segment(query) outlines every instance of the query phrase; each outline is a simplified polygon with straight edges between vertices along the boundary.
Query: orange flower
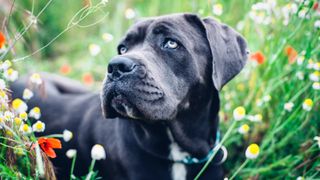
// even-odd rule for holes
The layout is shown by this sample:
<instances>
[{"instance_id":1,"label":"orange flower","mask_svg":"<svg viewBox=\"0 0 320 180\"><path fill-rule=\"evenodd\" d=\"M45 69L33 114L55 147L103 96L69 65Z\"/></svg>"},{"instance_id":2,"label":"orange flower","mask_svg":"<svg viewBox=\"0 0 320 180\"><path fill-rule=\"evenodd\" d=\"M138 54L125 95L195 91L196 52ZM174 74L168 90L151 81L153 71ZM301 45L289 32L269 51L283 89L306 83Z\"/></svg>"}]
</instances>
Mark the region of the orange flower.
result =
<instances>
[{"instance_id":1,"label":"orange flower","mask_svg":"<svg viewBox=\"0 0 320 180\"><path fill-rule=\"evenodd\" d=\"M86 74L83 74L82 79L85 85L92 85L94 81L94 79L92 75L93 74L88 73L84 73Z\"/></svg>"},{"instance_id":2,"label":"orange flower","mask_svg":"<svg viewBox=\"0 0 320 180\"><path fill-rule=\"evenodd\" d=\"M285 51L285 53L288 57L289 64L290 64L294 63L298 55L298 53L293 47L289 45L290 46L286 46Z\"/></svg>"},{"instance_id":3,"label":"orange flower","mask_svg":"<svg viewBox=\"0 0 320 180\"><path fill-rule=\"evenodd\" d=\"M1 31L0 33L0 49L3 47L6 41L5 37Z\"/></svg>"},{"instance_id":4,"label":"orange flower","mask_svg":"<svg viewBox=\"0 0 320 180\"><path fill-rule=\"evenodd\" d=\"M71 67L67 64L63 64L60 69L60 73L64 75L66 75L70 73L71 71Z\"/></svg>"},{"instance_id":5,"label":"orange flower","mask_svg":"<svg viewBox=\"0 0 320 180\"><path fill-rule=\"evenodd\" d=\"M258 62L258 64L261 64L265 61L265 57L262 52L258 51L256 52L252 54L251 53L250 59Z\"/></svg>"},{"instance_id":6,"label":"orange flower","mask_svg":"<svg viewBox=\"0 0 320 180\"><path fill-rule=\"evenodd\" d=\"M56 153L55 153L54 149L61 149L62 147L60 140L59 140L55 138L48 138L40 137L38 140L39 145L44 152L51 158L55 158L56 157Z\"/></svg>"}]
</instances>

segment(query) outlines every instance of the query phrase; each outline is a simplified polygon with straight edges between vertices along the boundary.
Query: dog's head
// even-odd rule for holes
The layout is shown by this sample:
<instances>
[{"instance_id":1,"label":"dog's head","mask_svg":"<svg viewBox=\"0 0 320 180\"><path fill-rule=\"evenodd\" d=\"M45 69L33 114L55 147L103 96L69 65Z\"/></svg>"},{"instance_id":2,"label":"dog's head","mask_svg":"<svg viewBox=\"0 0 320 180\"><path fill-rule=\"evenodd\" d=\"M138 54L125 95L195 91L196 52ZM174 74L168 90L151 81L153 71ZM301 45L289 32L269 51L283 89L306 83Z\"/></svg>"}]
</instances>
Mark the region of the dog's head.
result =
<instances>
[{"instance_id":1,"label":"dog's head","mask_svg":"<svg viewBox=\"0 0 320 180\"><path fill-rule=\"evenodd\" d=\"M211 18L201 19L196 15L190 14L175 14L142 20L130 28L118 47L118 55L111 59L108 66L108 73L105 79L101 95L103 112L106 118L123 117L153 121L160 120L171 120L175 118L179 111L187 108L191 105L197 105L198 101L204 100L201 96L209 91L213 92L218 91L230 80L241 71L245 64L247 58L246 43L242 36L226 25L219 23ZM191 96L194 96L191 102Z\"/></svg>"}]
</instances>

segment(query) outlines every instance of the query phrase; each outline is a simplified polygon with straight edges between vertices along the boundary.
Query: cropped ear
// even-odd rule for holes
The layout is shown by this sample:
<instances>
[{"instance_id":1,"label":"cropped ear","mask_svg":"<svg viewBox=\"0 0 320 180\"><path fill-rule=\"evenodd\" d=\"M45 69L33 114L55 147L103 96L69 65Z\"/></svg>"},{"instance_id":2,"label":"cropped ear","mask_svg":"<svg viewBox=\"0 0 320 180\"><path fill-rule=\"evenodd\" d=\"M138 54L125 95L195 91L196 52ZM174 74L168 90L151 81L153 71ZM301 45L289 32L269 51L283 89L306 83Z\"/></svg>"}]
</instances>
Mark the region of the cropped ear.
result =
<instances>
[{"instance_id":1,"label":"cropped ear","mask_svg":"<svg viewBox=\"0 0 320 180\"><path fill-rule=\"evenodd\" d=\"M241 71L246 63L248 54L247 48L247 44L244 38L237 32L235 30L224 24L222 24L211 18L206 18L202 21L206 32L206 36L211 50L212 60L212 79L215 86L217 90L221 90L224 85L228 82Z\"/></svg>"}]
</instances>

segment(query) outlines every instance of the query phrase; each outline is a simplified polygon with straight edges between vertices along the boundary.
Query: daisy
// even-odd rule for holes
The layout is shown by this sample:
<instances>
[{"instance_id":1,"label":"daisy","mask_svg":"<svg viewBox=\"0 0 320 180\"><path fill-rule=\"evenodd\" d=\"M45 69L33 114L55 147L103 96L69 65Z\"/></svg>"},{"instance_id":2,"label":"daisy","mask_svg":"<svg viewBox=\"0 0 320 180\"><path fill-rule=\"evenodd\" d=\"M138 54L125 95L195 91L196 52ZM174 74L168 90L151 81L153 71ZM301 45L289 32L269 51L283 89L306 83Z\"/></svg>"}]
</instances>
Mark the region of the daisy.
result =
<instances>
[{"instance_id":1,"label":"daisy","mask_svg":"<svg viewBox=\"0 0 320 180\"><path fill-rule=\"evenodd\" d=\"M315 82L312 84L312 88L316 90L319 90L320 88L320 83L319 82Z\"/></svg>"},{"instance_id":2,"label":"daisy","mask_svg":"<svg viewBox=\"0 0 320 180\"><path fill-rule=\"evenodd\" d=\"M89 51L92 56L97 56L101 51L101 49L99 45L95 44L90 44L89 47Z\"/></svg>"},{"instance_id":3,"label":"daisy","mask_svg":"<svg viewBox=\"0 0 320 180\"><path fill-rule=\"evenodd\" d=\"M217 17L218 16L222 15L223 11L223 5L219 3L215 4L213 6L213 15L214 13Z\"/></svg>"},{"instance_id":4,"label":"daisy","mask_svg":"<svg viewBox=\"0 0 320 180\"><path fill-rule=\"evenodd\" d=\"M296 71L296 75L299 80L303 80L304 78L304 73L302 71L298 71L297 73Z\"/></svg>"},{"instance_id":5,"label":"daisy","mask_svg":"<svg viewBox=\"0 0 320 180\"><path fill-rule=\"evenodd\" d=\"M32 74L30 78L30 82L36 85L41 85L42 84L42 80L40 74L36 73Z\"/></svg>"},{"instance_id":6,"label":"daisy","mask_svg":"<svg viewBox=\"0 0 320 180\"><path fill-rule=\"evenodd\" d=\"M28 100L32 98L34 94L33 93L30 89L26 88L25 90L24 88L23 94L23 98L24 100Z\"/></svg>"},{"instance_id":7,"label":"daisy","mask_svg":"<svg viewBox=\"0 0 320 180\"><path fill-rule=\"evenodd\" d=\"M233 115L235 120L238 121L244 118L246 114L245 108L241 106L237 107L235 110L234 108Z\"/></svg>"},{"instance_id":8,"label":"daisy","mask_svg":"<svg viewBox=\"0 0 320 180\"><path fill-rule=\"evenodd\" d=\"M45 128L45 124L43 122L38 120L37 122L33 124L32 128L34 132L44 132Z\"/></svg>"},{"instance_id":9,"label":"daisy","mask_svg":"<svg viewBox=\"0 0 320 180\"><path fill-rule=\"evenodd\" d=\"M302 65L305 59L305 56L299 56L297 59L297 63L298 65Z\"/></svg>"},{"instance_id":10,"label":"daisy","mask_svg":"<svg viewBox=\"0 0 320 180\"><path fill-rule=\"evenodd\" d=\"M250 129L250 128L248 124L244 124L238 128L238 132L241 134L247 134Z\"/></svg>"},{"instance_id":11,"label":"daisy","mask_svg":"<svg viewBox=\"0 0 320 180\"><path fill-rule=\"evenodd\" d=\"M93 146L91 150L91 155L92 159L97 160L99 160L106 159L106 155L105 150L103 146L99 144L97 144Z\"/></svg>"},{"instance_id":12,"label":"daisy","mask_svg":"<svg viewBox=\"0 0 320 180\"><path fill-rule=\"evenodd\" d=\"M65 129L63 132L63 138L65 142L67 142L71 140L73 136L73 133L70 131Z\"/></svg>"},{"instance_id":13,"label":"daisy","mask_svg":"<svg viewBox=\"0 0 320 180\"><path fill-rule=\"evenodd\" d=\"M131 19L135 18L136 14L134 10L130 8L129 8L125 10L125 15L126 19Z\"/></svg>"},{"instance_id":14,"label":"daisy","mask_svg":"<svg viewBox=\"0 0 320 180\"><path fill-rule=\"evenodd\" d=\"M23 120L27 120L28 116L29 115L25 112L21 112L19 115L19 119L20 118Z\"/></svg>"},{"instance_id":15,"label":"daisy","mask_svg":"<svg viewBox=\"0 0 320 180\"><path fill-rule=\"evenodd\" d=\"M307 111L311 111L313 105L313 101L309 98L307 99L305 99L303 103L303 109Z\"/></svg>"},{"instance_id":16,"label":"daisy","mask_svg":"<svg viewBox=\"0 0 320 180\"><path fill-rule=\"evenodd\" d=\"M103 33L102 38L106 43L111 42L113 39L113 35L109 33Z\"/></svg>"},{"instance_id":17,"label":"daisy","mask_svg":"<svg viewBox=\"0 0 320 180\"><path fill-rule=\"evenodd\" d=\"M288 102L284 104L284 109L289 112L291 112L294 105L292 102Z\"/></svg>"},{"instance_id":18,"label":"daisy","mask_svg":"<svg viewBox=\"0 0 320 180\"><path fill-rule=\"evenodd\" d=\"M4 116L3 116L6 121L10 121L13 120L14 116L14 114L13 113L9 111L5 111L4 114Z\"/></svg>"},{"instance_id":19,"label":"daisy","mask_svg":"<svg viewBox=\"0 0 320 180\"><path fill-rule=\"evenodd\" d=\"M29 134L33 131L32 130L28 124L23 124L20 126L20 130L19 128L20 132L21 132L25 135Z\"/></svg>"},{"instance_id":20,"label":"daisy","mask_svg":"<svg viewBox=\"0 0 320 180\"><path fill-rule=\"evenodd\" d=\"M18 113L24 112L27 111L28 108L26 103L22 100L18 98L17 98L13 100L12 103L12 108Z\"/></svg>"},{"instance_id":21,"label":"daisy","mask_svg":"<svg viewBox=\"0 0 320 180\"><path fill-rule=\"evenodd\" d=\"M263 101L265 102L269 102L271 100L271 96L269 95L267 95L263 97Z\"/></svg>"},{"instance_id":22,"label":"daisy","mask_svg":"<svg viewBox=\"0 0 320 180\"><path fill-rule=\"evenodd\" d=\"M260 149L258 145L256 144L251 144L251 146L250 144L246 150L245 154L248 159L254 159L258 157Z\"/></svg>"},{"instance_id":23,"label":"daisy","mask_svg":"<svg viewBox=\"0 0 320 180\"><path fill-rule=\"evenodd\" d=\"M313 69L317 71L319 71L320 69L320 62L315 63L313 65Z\"/></svg>"},{"instance_id":24,"label":"daisy","mask_svg":"<svg viewBox=\"0 0 320 180\"><path fill-rule=\"evenodd\" d=\"M0 79L0 90L4 90L6 88L6 84L4 80L2 79Z\"/></svg>"},{"instance_id":25,"label":"daisy","mask_svg":"<svg viewBox=\"0 0 320 180\"><path fill-rule=\"evenodd\" d=\"M4 75L4 76L8 81L12 81L12 82L18 79L18 71L16 71L11 68L10 68L6 70L3 75Z\"/></svg>"},{"instance_id":26,"label":"daisy","mask_svg":"<svg viewBox=\"0 0 320 180\"><path fill-rule=\"evenodd\" d=\"M16 126L20 126L22 123L22 119L17 117L15 117L14 120L14 122Z\"/></svg>"},{"instance_id":27,"label":"daisy","mask_svg":"<svg viewBox=\"0 0 320 180\"><path fill-rule=\"evenodd\" d=\"M34 107L34 108L30 110L29 115L29 117L36 118L34 119L39 119L41 116L41 111L39 107Z\"/></svg>"},{"instance_id":28,"label":"daisy","mask_svg":"<svg viewBox=\"0 0 320 180\"><path fill-rule=\"evenodd\" d=\"M75 149L70 149L66 152L66 156L71 159L77 154L77 150Z\"/></svg>"},{"instance_id":29,"label":"daisy","mask_svg":"<svg viewBox=\"0 0 320 180\"><path fill-rule=\"evenodd\" d=\"M318 71L317 71L313 72L313 73L309 75L310 80L315 81L313 82L318 82L319 80L320 72Z\"/></svg>"}]
</instances>

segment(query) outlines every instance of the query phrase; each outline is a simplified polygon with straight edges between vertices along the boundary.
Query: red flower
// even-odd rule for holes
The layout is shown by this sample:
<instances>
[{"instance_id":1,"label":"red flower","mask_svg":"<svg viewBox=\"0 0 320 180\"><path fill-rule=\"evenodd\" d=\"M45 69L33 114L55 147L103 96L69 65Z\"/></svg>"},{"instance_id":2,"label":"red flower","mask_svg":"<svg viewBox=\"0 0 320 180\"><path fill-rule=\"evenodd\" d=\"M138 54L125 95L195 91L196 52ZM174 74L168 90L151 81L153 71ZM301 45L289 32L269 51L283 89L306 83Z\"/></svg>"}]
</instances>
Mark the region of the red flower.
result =
<instances>
[{"instance_id":1,"label":"red flower","mask_svg":"<svg viewBox=\"0 0 320 180\"><path fill-rule=\"evenodd\" d=\"M54 158L56 157L56 153L55 153L54 149L61 149L62 147L60 140L59 140L55 138L47 138L41 137L38 139L38 143L41 148L50 158Z\"/></svg>"},{"instance_id":2,"label":"red flower","mask_svg":"<svg viewBox=\"0 0 320 180\"><path fill-rule=\"evenodd\" d=\"M261 64L265 61L265 57L262 52L258 51L256 52L252 54L251 53L250 59L258 62L258 64Z\"/></svg>"},{"instance_id":3,"label":"red flower","mask_svg":"<svg viewBox=\"0 0 320 180\"><path fill-rule=\"evenodd\" d=\"M60 69L60 73L65 75L70 73L71 71L71 67L67 64L63 64L65 65L62 65Z\"/></svg>"},{"instance_id":4,"label":"red flower","mask_svg":"<svg viewBox=\"0 0 320 180\"><path fill-rule=\"evenodd\" d=\"M290 46L286 46L285 51L285 53L288 57L289 64L290 64L294 63L298 55L298 53L293 47L289 45Z\"/></svg>"},{"instance_id":5,"label":"red flower","mask_svg":"<svg viewBox=\"0 0 320 180\"><path fill-rule=\"evenodd\" d=\"M313 9L316 10L318 9L319 5L318 1L317 3L316 1L314 5L313 4Z\"/></svg>"},{"instance_id":6,"label":"red flower","mask_svg":"<svg viewBox=\"0 0 320 180\"><path fill-rule=\"evenodd\" d=\"M3 47L6 42L6 39L2 32L0 32L0 49Z\"/></svg>"},{"instance_id":7,"label":"red flower","mask_svg":"<svg viewBox=\"0 0 320 180\"><path fill-rule=\"evenodd\" d=\"M83 73L82 79L85 85L92 85L94 81L94 80L93 76L89 73L85 73L84 75Z\"/></svg>"}]
</instances>

